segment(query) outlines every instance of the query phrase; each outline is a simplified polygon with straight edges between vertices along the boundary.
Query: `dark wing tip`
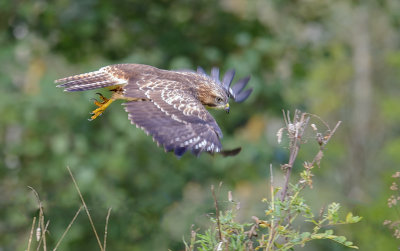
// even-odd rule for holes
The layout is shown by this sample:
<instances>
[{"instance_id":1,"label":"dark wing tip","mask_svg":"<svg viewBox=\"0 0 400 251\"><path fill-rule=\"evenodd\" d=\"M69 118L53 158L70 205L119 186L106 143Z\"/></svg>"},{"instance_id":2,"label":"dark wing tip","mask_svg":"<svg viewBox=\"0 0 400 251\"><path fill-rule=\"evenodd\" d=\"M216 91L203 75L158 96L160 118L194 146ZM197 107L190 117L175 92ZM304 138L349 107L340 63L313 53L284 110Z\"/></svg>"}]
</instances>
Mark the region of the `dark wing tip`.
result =
<instances>
[{"instance_id":1,"label":"dark wing tip","mask_svg":"<svg viewBox=\"0 0 400 251\"><path fill-rule=\"evenodd\" d=\"M235 75L235 70L233 69L231 69L227 71L224 76L223 79L222 83L225 89L228 90L230 86L232 83L232 81Z\"/></svg>"},{"instance_id":2,"label":"dark wing tip","mask_svg":"<svg viewBox=\"0 0 400 251\"><path fill-rule=\"evenodd\" d=\"M235 156L240 153L242 148L240 147L237 148L229 150L224 150L219 153L224 157L233 156Z\"/></svg>"},{"instance_id":3,"label":"dark wing tip","mask_svg":"<svg viewBox=\"0 0 400 251\"><path fill-rule=\"evenodd\" d=\"M254 89L250 88L244 91L239 93L240 94L235 95L235 102L240 103L246 100L252 92L253 90Z\"/></svg>"},{"instance_id":4,"label":"dark wing tip","mask_svg":"<svg viewBox=\"0 0 400 251\"><path fill-rule=\"evenodd\" d=\"M233 94L237 94L241 92L246 86L248 83L250 79L250 76L248 76L246 77L241 79L237 82L236 83L233 87L232 85L232 92Z\"/></svg>"},{"instance_id":5,"label":"dark wing tip","mask_svg":"<svg viewBox=\"0 0 400 251\"><path fill-rule=\"evenodd\" d=\"M180 158L180 156L181 158L186 151L188 149L185 147L177 147L176 149L175 147L174 153L176 156Z\"/></svg>"}]
</instances>

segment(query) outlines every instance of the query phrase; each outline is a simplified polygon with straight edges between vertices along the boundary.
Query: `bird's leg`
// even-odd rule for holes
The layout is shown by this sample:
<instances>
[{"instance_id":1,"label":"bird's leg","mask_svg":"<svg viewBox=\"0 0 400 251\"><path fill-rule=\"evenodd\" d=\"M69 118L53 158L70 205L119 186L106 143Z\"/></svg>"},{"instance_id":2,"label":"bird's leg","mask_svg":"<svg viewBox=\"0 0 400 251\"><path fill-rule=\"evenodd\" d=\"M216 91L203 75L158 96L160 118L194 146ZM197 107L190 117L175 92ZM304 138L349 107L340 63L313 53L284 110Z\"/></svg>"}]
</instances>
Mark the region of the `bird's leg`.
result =
<instances>
[{"instance_id":1,"label":"bird's leg","mask_svg":"<svg viewBox=\"0 0 400 251\"><path fill-rule=\"evenodd\" d=\"M89 120L91 121L95 119L102 114L105 110L115 99L113 98L108 99L101 94L102 93L95 93L98 94L100 98L102 101L100 102L95 99L94 102L95 105L99 107L91 112L92 115L90 119Z\"/></svg>"},{"instance_id":2,"label":"bird's leg","mask_svg":"<svg viewBox=\"0 0 400 251\"><path fill-rule=\"evenodd\" d=\"M104 97L101 93L97 93L95 94L99 95L100 99L103 101L101 102L100 102L96 99L94 98L89 99L92 100L93 100L95 105L99 107L100 107L105 103L109 100L108 99Z\"/></svg>"}]
</instances>

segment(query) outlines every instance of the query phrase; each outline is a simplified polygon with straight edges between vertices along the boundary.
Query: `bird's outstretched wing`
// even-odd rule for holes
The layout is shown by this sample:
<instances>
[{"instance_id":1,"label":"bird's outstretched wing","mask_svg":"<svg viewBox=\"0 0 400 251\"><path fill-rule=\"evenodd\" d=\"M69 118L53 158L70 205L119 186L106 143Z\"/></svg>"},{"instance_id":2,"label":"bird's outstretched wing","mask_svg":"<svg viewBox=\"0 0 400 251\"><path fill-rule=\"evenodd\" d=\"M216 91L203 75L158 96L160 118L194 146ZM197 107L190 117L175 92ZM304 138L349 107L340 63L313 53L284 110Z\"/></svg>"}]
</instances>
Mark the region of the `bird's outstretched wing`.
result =
<instances>
[{"instance_id":1,"label":"bird's outstretched wing","mask_svg":"<svg viewBox=\"0 0 400 251\"><path fill-rule=\"evenodd\" d=\"M156 81L148 84L142 84L139 88L146 96L146 100L137 102L129 102L125 103L125 109L129 114L129 118L131 122L141 128L148 134L152 135L153 139L167 151L174 151L177 156L182 156L186 151L190 151L197 156L204 151L211 153L220 152L221 148L220 138L222 137L222 133L214 119L211 115L199 101L193 95L188 89L182 89L182 83L171 81ZM138 87L136 83L129 83L125 87L125 95L129 97L130 93L137 93Z\"/></svg>"}]
</instances>

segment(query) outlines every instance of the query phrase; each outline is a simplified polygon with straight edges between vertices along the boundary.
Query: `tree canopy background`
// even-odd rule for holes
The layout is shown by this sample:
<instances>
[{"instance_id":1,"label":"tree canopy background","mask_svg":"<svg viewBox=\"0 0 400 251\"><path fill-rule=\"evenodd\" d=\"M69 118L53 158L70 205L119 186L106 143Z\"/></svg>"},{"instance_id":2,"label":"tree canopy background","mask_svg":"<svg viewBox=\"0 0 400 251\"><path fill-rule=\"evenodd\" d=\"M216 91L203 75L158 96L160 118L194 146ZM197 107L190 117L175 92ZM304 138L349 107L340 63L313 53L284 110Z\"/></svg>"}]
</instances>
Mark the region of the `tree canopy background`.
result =
<instances>
[{"instance_id":1,"label":"tree canopy background","mask_svg":"<svg viewBox=\"0 0 400 251\"><path fill-rule=\"evenodd\" d=\"M128 0L110 1L98 0L0 1L0 116L0 250L23 250L26 246L32 217L38 212L36 202L27 186L35 187L41 197L50 226L50 239L60 236L79 207L79 200L65 166L71 167L96 223L102 227L108 207L112 207L107 246L112 250L182 250L182 236L189 236L191 224L202 227L213 207L209 186L222 181L224 189L233 191L242 205L240 218L247 219L261 209L261 198L266 195L270 162L279 174L279 164L288 158L286 151L277 143L275 135L282 124L281 110L298 108L318 115L331 123L341 120L343 124L332 140L321 168L316 170L315 187L307 196L318 207L334 199L365 218L360 224L339 228L363 250L395 250L400 243L382 223L394 213L387 206L391 174L400 169L400 84L400 2L396 0L334 1L324 0L278 1L274 0L170 1L163 0L151 1ZM143 63L166 69L194 68L201 66L209 71L213 65L224 71L235 67L238 78L251 75L250 86L256 89L246 102L232 105L230 114L212 112L224 133L223 144L226 148L243 146L241 154L230 159L203 154L198 158L187 153L181 160L165 152L141 131L132 126L122 108L115 103L99 118L92 122L86 120L94 106L89 100L95 92L65 93L53 83L54 79L94 70L111 63ZM97 244L86 218L79 216L62 245L63 250L95 249ZM303 250L341 250L342 246L329 242L315 242Z\"/></svg>"}]
</instances>

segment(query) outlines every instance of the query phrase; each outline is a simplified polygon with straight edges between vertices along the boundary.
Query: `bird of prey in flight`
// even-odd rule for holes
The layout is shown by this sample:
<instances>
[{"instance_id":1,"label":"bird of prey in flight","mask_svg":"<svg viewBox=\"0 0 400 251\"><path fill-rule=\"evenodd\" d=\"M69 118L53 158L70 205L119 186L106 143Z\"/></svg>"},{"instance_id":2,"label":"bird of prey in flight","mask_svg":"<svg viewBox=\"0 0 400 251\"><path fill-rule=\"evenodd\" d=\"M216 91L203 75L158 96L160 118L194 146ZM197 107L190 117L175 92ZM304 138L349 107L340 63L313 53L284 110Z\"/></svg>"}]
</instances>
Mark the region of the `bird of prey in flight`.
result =
<instances>
[{"instance_id":1,"label":"bird of prey in flight","mask_svg":"<svg viewBox=\"0 0 400 251\"><path fill-rule=\"evenodd\" d=\"M190 151L197 156L202 152L207 152L211 154L220 153L225 156L238 154L241 148L230 150L222 150L221 142L222 132L215 120L205 107L222 109L229 113L229 97L238 102L242 102L251 94L252 89L243 90L251 77L246 77L238 81L235 85L231 87L232 81L235 74L235 70L228 70L220 81L219 68L212 68L210 76L200 67L195 71L186 70L172 71L159 69L148 65L136 64L117 64L103 67L96 71L63 78L55 81L58 85L68 92L105 88L112 92L111 98L107 98L98 92L101 101L95 100L94 103L98 108L93 111L90 120L97 119L113 101L120 99L125 101L124 105L131 123L144 130L146 134L151 135L154 141L168 152L173 151L180 158L186 151Z\"/></svg>"}]
</instances>

